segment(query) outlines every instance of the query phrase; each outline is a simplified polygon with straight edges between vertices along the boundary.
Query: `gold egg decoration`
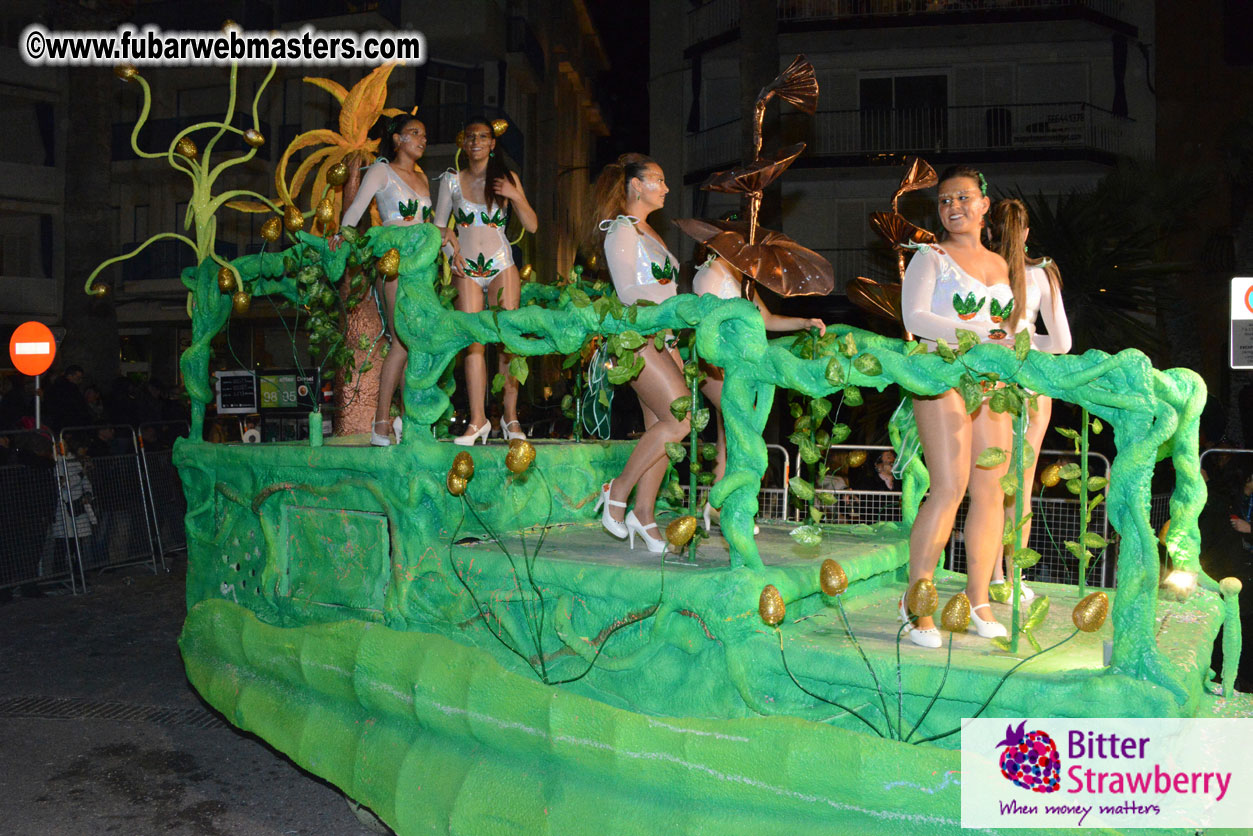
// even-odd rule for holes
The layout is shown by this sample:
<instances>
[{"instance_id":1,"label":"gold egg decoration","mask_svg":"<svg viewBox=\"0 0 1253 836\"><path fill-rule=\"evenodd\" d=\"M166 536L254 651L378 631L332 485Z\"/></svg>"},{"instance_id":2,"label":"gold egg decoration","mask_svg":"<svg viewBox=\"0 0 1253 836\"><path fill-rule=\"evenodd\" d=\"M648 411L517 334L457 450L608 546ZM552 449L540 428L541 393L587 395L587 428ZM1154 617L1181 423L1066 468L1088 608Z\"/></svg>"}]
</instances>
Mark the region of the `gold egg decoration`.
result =
<instances>
[{"instance_id":1,"label":"gold egg decoration","mask_svg":"<svg viewBox=\"0 0 1253 836\"><path fill-rule=\"evenodd\" d=\"M281 234L281 222L279 218L275 217L271 217L264 222L261 227L260 232L262 238L269 243L273 243L277 241Z\"/></svg>"},{"instance_id":2,"label":"gold egg decoration","mask_svg":"<svg viewBox=\"0 0 1253 836\"><path fill-rule=\"evenodd\" d=\"M256 129L250 128L244 132L243 137L246 144L253 148L259 148L265 144L265 136Z\"/></svg>"},{"instance_id":3,"label":"gold egg decoration","mask_svg":"<svg viewBox=\"0 0 1253 836\"><path fill-rule=\"evenodd\" d=\"M303 229L305 222L303 214L294 206L288 206L285 208L284 213L283 223L287 230L291 232L295 232Z\"/></svg>"},{"instance_id":4,"label":"gold egg decoration","mask_svg":"<svg viewBox=\"0 0 1253 836\"><path fill-rule=\"evenodd\" d=\"M468 481L473 477L475 470L475 463L472 456L469 452L463 451L456 454L450 471L459 477Z\"/></svg>"},{"instance_id":5,"label":"gold egg decoration","mask_svg":"<svg viewBox=\"0 0 1253 836\"><path fill-rule=\"evenodd\" d=\"M184 137L179 139L176 145L176 152L188 159L193 160L197 159L198 155L198 148L193 140L189 137Z\"/></svg>"},{"instance_id":6,"label":"gold egg decoration","mask_svg":"<svg viewBox=\"0 0 1253 836\"><path fill-rule=\"evenodd\" d=\"M348 175L348 168L346 164L341 161L330 167L326 173L326 182L333 187L337 187L342 186L347 179Z\"/></svg>"},{"instance_id":7,"label":"gold egg decoration","mask_svg":"<svg viewBox=\"0 0 1253 836\"><path fill-rule=\"evenodd\" d=\"M931 578L921 578L913 584L907 595L907 604L909 611L920 617L928 617L932 615L938 606L938 592Z\"/></svg>"},{"instance_id":8,"label":"gold egg decoration","mask_svg":"<svg viewBox=\"0 0 1253 836\"><path fill-rule=\"evenodd\" d=\"M521 268L519 272L520 278L523 282L531 281L534 271L532 265L528 263Z\"/></svg>"},{"instance_id":9,"label":"gold egg decoration","mask_svg":"<svg viewBox=\"0 0 1253 836\"><path fill-rule=\"evenodd\" d=\"M847 590L848 586L847 576L841 565L833 559L828 558L821 563L819 580L822 592L828 596L835 597Z\"/></svg>"},{"instance_id":10,"label":"gold egg decoration","mask_svg":"<svg viewBox=\"0 0 1253 836\"><path fill-rule=\"evenodd\" d=\"M666 537L669 543L676 549L681 549L689 543L696 531L696 520L694 516L687 515L678 518L670 522L666 528Z\"/></svg>"},{"instance_id":11,"label":"gold egg decoration","mask_svg":"<svg viewBox=\"0 0 1253 836\"><path fill-rule=\"evenodd\" d=\"M239 25L235 21L231 19L226 19L223 23L221 27L221 31L226 32L232 29L240 29Z\"/></svg>"},{"instance_id":12,"label":"gold egg decoration","mask_svg":"<svg viewBox=\"0 0 1253 836\"><path fill-rule=\"evenodd\" d=\"M245 290L239 290L234 293L232 297L232 307L235 314L243 315L249 311L251 302L251 296Z\"/></svg>"},{"instance_id":13,"label":"gold egg decoration","mask_svg":"<svg viewBox=\"0 0 1253 836\"><path fill-rule=\"evenodd\" d=\"M952 632L965 632L970 623L971 609L969 600L964 592L959 592L946 603L941 615L941 626L944 630Z\"/></svg>"},{"instance_id":14,"label":"gold egg decoration","mask_svg":"<svg viewBox=\"0 0 1253 836\"><path fill-rule=\"evenodd\" d=\"M1061 466L1057 464L1051 464L1042 471L1040 476L1041 484L1046 487L1054 487L1059 483Z\"/></svg>"},{"instance_id":15,"label":"gold egg decoration","mask_svg":"<svg viewBox=\"0 0 1253 836\"><path fill-rule=\"evenodd\" d=\"M329 196L323 198L317 205L315 211L315 215L318 220L324 227L333 221L333 204Z\"/></svg>"},{"instance_id":16,"label":"gold egg decoration","mask_svg":"<svg viewBox=\"0 0 1253 836\"><path fill-rule=\"evenodd\" d=\"M1242 581L1235 577L1226 577L1221 580L1219 585L1221 593L1225 596L1229 596L1237 594L1242 591Z\"/></svg>"},{"instance_id":17,"label":"gold egg decoration","mask_svg":"<svg viewBox=\"0 0 1253 836\"><path fill-rule=\"evenodd\" d=\"M491 121L491 127L494 137L500 137L508 130L508 122L504 119L499 118Z\"/></svg>"},{"instance_id":18,"label":"gold egg decoration","mask_svg":"<svg viewBox=\"0 0 1253 836\"><path fill-rule=\"evenodd\" d=\"M391 248L377 259L376 268L377 272L385 278L390 279L398 275L400 263L400 255L398 249Z\"/></svg>"},{"instance_id":19,"label":"gold egg decoration","mask_svg":"<svg viewBox=\"0 0 1253 836\"><path fill-rule=\"evenodd\" d=\"M764 587L759 598L759 614L763 622L772 627L777 626L785 616L786 608L781 595L774 585L770 584Z\"/></svg>"},{"instance_id":20,"label":"gold egg decoration","mask_svg":"<svg viewBox=\"0 0 1253 836\"><path fill-rule=\"evenodd\" d=\"M1171 524L1171 520L1168 518L1162 525L1158 532L1158 541L1164 546L1166 544Z\"/></svg>"},{"instance_id":21,"label":"gold egg decoration","mask_svg":"<svg viewBox=\"0 0 1253 836\"><path fill-rule=\"evenodd\" d=\"M108 296L111 293L112 287L108 282L103 282L93 285L93 286L89 294L94 297L101 298Z\"/></svg>"},{"instance_id":22,"label":"gold egg decoration","mask_svg":"<svg viewBox=\"0 0 1253 836\"><path fill-rule=\"evenodd\" d=\"M219 290L223 293L234 293L237 287L234 273L229 267L223 266L219 268L217 276Z\"/></svg>"},{"instance_id":23,"label":"gold egg decoration","mask_svg":"<svg viewBox=\"0 0 1253 836\"><path fill-rule=\"evenodd\" d=\"M867 458L866 450L853 450L848 455L848 465L853 468L860 467L864 464Z\"/></svg>"},{"instance_id":24,"label":"gold egg decoration","mask_svg":"<svg viewBox=\"0 0 1253 836\"><path fill-rule=\"evenodd\" d=\"M117 77L126 82L133 80L138 74L138 70L135 65L128 63L124 63L115 66L113 71Z\"/></svg>"},{"instance_id":25,"label":"gold egg decoration","mask_svg":"<svg viewBox=\"0 0 1253 836\"><path fill-rule=\"evenodd\" d=\"M1072 612L1072 621L1079 630L1086 632L1094 632L1100 629L1107 617L1109 610L1109 599L1105 593L1098 591L1090 594L1084 598L1077 604Z\"/></svg>"},{"instance_id":26,"label":"gold egg decoration","mask_svg":"<svg viewBox=\"0 0 1253 836\"><path fill-rule=\"evenodd\" d=\"M599 268L599 259L597 254L593 253L587 257L586 262L587 268L594 271Z\"/></svg>"},{"instance_id":27,"label":"gold egg decoration","mask_svg":"<svg viewBox=\"0 0 1253 836\"><path fill-rule=\"evenodd\" d=\"M513 474L521 474L529 468L535 459L535 449L531 443L524 439L512 439L509 444L509 451L506 457L506 466Z\"/></svg>"},{"instance_id":28,"label":"gold egg decoration","mask_svg":"<svg viewBox=\"0 0 1253 836\"><path fill-rule=\"evenodd\" d=\"M460 496L465 493L467 485L467 480L450 470L447 476L446 482L449 493L454 496Z\"/></svg>"},{"instance_id":29,"label":"gold egg decoration","mask_svg":"<svg viewBox=\"0 0 1253 836\"><path fill-rule=\"evenodd\" d=\"M464 130L458 132L455 138L455 145L459 147L459 148L463 146L465 137L464 134Z\"/></svg>"}]
</instances>

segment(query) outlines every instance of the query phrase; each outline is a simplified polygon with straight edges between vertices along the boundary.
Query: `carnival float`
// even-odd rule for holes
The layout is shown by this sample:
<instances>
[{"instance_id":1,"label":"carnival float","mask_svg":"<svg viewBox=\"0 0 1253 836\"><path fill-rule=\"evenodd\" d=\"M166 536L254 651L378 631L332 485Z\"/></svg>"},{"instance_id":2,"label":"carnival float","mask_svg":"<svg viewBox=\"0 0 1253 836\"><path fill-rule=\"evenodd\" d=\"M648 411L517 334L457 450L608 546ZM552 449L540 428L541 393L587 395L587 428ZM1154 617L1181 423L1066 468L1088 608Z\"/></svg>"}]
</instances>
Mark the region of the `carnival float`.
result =
<instances>
[{"instance_id":1,"label":"carnival float","mask_svg":"<svg viewBox=\"0 0 1253 836\"><path fill-rule=\"evenodd\" d=\"M187 617L180 642L190 683L231 723L258 736L377 815L396 832L515 833L956 833L960 828L959 734L963 717L1192 717L1205 691L1212 639L1225 622L1231 660L1238 658L1237 588L1212 584L1199 572L1197 519L1206 493L1198 468L1197 431L1205 385L1188 369L1157 370L1138 350L1061 355L965 340L938 349L837 324L818 335L768 339L752 302L681 294L661 305L624 306L605 284L575 272L553 284L526 283L519 309L466 314L451 308L435 225L338 229L345 155L372 151L364 131L385 109L387 68L377 69L351 90L312 79L342 102L341 129L297 137L276 176L276 197L212 189L218 176L262 147L256 88L249 129L235 126L236 70L224 119L187 127L158 155L136 144L152 95L135 68L118 68L144 95L131 143L139 156L164 159L191 180L186 233L161 233L194 248L198 265L183 272L193 337L180 365L192 403L192 431L174 450L188 505ZM838 525L755 520L767 453L761 432L780 389L802 395L799 433L846 436L839 410L854 409L866 388L932 395L955 387L977 399L986 381L1003 383L1000 407L1019 417L1031 392L1082 406L1085 428L1112 431L1117 449L1107 484L1085 472L1070 474L1089 511L1102 501L1119 540L1116 587L1103 592L1046 583L1033 606L996 605L1012 630L999 646L967 635L955 574L910 589L909 608L920 616L943 610L944 651L903 646L895 610L906 576L910 525L929 483L917 456L904 473L903 522ZM451 365L470 343L498 344L520 359L555 354L584 359L594 341L613 359L610 383L630 373L632 350L665 331L684 335L689 368L700 358L725 370L726 473L709 495L721 512L721 534L693 538L696 509L672 493L667 555L631 551L604 537L593 509L605 481L622 467L633 441L529 439L462 449L436 437L450 411ZM405 432L399 444L371 448L360 434L323 438L317 413L307 442L215 445L204 440L206 407L213 400L209 342L252 300L269 296L305 311L331 340L378 275L398 281L395 328L410 348L403 387ZM740 259L750 279L822 274L804 248L756 225L761 192L803 149L761 156L761 115L772 95L812 113L818 85L800 59L764 93L756 115L756 160L712 185L748 196L748 226L692 220L684 230ZM1150 479L1165 456L1177 471L1165 548L1176 569L1195 574L1202 587L1181 603L1159 594L1159 540L1149 521ZM214 249L218 212L267 211L266 251L225 260ZM895 246L924 235L893 212L874 222ZM251 150L210 165L219 139L240 133ZM294 149L320 143L287 183L284 168ZM862 291L890 311L893 289L868 281ZM672 407L703 424L699 396ZM1026 452L1019 441L1007 454L1020 480ZM901 191L926 180L925 164L913 165ZM1077 557L1105 543L1095 534L1078 544ZM1017 542L1014 563L1029 566L1033 556ZM803 498L815 486L794 478L792 491ZM326 239L338 230L348 245L332 250ZM695 442L672 457L701 457ZM346 361L360 373L369 352Z\"/></svg>"}]
</instances>

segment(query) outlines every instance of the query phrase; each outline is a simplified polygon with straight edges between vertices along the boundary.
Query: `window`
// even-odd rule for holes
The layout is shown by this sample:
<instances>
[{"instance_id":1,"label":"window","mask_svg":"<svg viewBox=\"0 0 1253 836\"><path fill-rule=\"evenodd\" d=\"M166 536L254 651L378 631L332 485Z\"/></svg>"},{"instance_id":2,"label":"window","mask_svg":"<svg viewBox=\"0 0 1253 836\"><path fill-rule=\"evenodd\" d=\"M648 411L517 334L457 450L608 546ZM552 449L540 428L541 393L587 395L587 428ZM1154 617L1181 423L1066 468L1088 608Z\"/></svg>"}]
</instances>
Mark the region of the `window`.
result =
<instances>
[{"instance_id":1,"label":"window","mask_svg":"<svg viewBox=\"0 0 1253 836\"><path fill-rule=\"evenodd\" d=\"M861 79L859 85L859 102L862 151L912 151L921 152L942 150L946 143L948 110L948 76L941 74L928 75L870 77Z\"/></svg>"}]
</instances>

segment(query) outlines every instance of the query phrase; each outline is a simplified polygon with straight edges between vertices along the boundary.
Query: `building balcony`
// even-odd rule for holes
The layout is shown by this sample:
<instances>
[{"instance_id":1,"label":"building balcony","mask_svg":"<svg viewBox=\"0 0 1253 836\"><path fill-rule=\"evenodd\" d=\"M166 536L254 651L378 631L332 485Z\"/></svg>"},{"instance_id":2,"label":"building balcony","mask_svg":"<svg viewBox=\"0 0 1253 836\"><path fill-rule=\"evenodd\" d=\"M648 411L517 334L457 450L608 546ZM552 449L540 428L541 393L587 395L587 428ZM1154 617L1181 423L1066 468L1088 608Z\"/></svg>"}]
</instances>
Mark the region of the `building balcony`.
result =
<instances>
[{"instance_id":1,"label":"building balcony","mask_svg":"<svg viewBox=\"0 0 1253 836\"><path fill-rule=\"evenodd\" d=\"M807 141L809 147L795 166L857 165L881 161L885 155L916 154L935 164L971 160L982 162L1084 159L1110 165L1117 156L1136 153L1131 120L1082 101L1038 104L1004 104L918 109L829 111L817 113L813 118L789 115L785 120L787 139ZM738 119L688 137L685 183L697 183L711 172L737 163L742 155L740 124Z\"/></svg>"},{"instance_id":2,"label":"building balcony","mask_svg":"<svg viewBox=\"0 0 1253 836\"><path fill-rule=\"evenodd\" d=\"M783 34L825 30L963 24L986 24L1064 20L1087 21L1134 36L1138 30L1126 20L1123 0L777 0L779 33ZM709 0L689 11L687 41L689 52L698 52L738 38L740 0Z\"/></svg>"}]
</instances>

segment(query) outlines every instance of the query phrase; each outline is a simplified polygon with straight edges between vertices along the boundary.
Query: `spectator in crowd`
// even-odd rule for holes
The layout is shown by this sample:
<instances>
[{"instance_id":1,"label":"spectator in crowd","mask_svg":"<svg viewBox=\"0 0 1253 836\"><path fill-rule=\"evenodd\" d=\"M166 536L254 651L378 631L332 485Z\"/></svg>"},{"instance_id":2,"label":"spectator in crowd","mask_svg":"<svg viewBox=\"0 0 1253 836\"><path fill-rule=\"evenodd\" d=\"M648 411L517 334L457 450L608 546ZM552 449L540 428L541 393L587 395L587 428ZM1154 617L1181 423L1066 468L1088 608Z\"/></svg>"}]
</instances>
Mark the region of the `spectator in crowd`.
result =
<instances>
[{"instance_id":1,"label":"spectator in crowd","mask_svg":"<svg viewBox=\"0 0 1253 836\"><path fill-rule=\"evenodd\" d=\"M67 367L65 372L47 389L43 421L54 430L59 432L64 427L89 426L92 422L91 413L86 399L80 387L84 379L84 369L77 364Z\"/></svg>"},{"instance_id":2,"label":"spectator in crowd","mask_svg":"<svg viewBox=\"0 0 1253 836\"><path fill-rule=\"evenodd\" d=\"M89 385L83 391L84 397L90 417L90 424L96 425L106 423L107 419L104 400L99 388L94 385Z\"/></svg>"}]
</instances>

